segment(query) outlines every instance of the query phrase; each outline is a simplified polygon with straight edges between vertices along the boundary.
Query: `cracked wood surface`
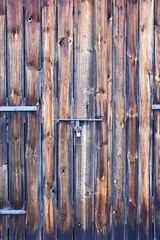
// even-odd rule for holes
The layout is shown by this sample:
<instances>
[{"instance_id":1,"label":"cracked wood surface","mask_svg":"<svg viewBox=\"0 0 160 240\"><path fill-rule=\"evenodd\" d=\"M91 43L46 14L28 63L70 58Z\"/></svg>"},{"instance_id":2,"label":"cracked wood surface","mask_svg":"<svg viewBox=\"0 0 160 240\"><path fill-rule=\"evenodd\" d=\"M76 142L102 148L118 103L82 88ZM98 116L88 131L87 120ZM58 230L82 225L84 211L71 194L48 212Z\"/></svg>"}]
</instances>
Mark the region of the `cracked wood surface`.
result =
<instances>
[{"instance_id":1,"label":"cracked wood surface","mask_svg":"<svg viewBox=\"0 0 160 240\"><path fill-rule=\"evenodd\" d=\"M17 105L22 105L23 101L23 37L23 28L22 24L23 14L23 4L22 0L12 1L6 0L7 8L7 63L8 97L8 104L12 106ZM9 157L9 195L10 207L14 209L22 209L24 206L24 181L23 177L24 165L24 156L23 133L24 131L23 126L23 113L18 112L16 113L12 112L8 114L8 135ZM24 239L24 216L10 216L9 221L10 228L9 229L9 233L10 239L18 239L16 238Z\"/></svg>"},{"instance_id":2,"label":"cracked wood surface","mask_svg":"<svg viewBox=\"0 0 160 240\"><path fill-rule=\"evenodd\" d=\"M4 112L5 113L0 113L0 184L0 208L6 208L8 204L8 172L7 151L7 128L6 113ZM6 97L6 57L5 59L6 53L6 23L5 19L6 15L5 0L4 0L0 2L0 26L1 24L0 33L0 49L1 47L0 56L0 105L6 105L7 100ZM0 239L8 240L7 220L7 216L0 216Z\"/></svg>"},{"instance_id":3,"label":"cracked wood surface","mask_svg":"<svg viewBox=\"0 0 160 240\"><path fill-rule=\"evenodd\" d=\"M41 50L40 39L41 35L40 30L40 0L24 0L25 20L25 79L25 105L37 105L38 109L36 113L27 112L25 120L26 120L25 127L26 125L25 134L25 150L26 172L26 239L32 239L39 240L41 236L40 215L40 203L41 199L40 192L41 170L40 153L41 153L39 140L40 138L40 123L41 119L40 110L40 95L39 91L41 78L41 63L40 48Z\"/></svg>"},{"instance_id":4,"label":"cracked wood surface","mask_svg":"<svg viewBox=\"0 0 160 240\"><path fill-rule=\"evenodd\" d=\"M44 200L43 207L44 235L44 239L48 240L51 239L56 239L57 235L56 210L56 171L55 146L55 125L54 121L55 115L55 53L55 49L56 19L56 2L51 0L44 0L42 7L42 25L43 49L44 65L43 69L44 73L43 98L42 114L43 124L43 188Z\"/></svg>"},{"instance_id":5,"label":"cracked wood surface","mask_svg":"<svg viewBox=\"0 0 160 240\"><path fill-rule=\"evenodd\" d=\"M96 170L96 181L95 186L96 184L95 201L95 223L96 229L95 233L96 235L96 239L106 239L108 230L107 225L108 220L107 211L107 198L108 188L111 188L107 184L107 170L111 170L107 168L107 125L107 67L107 30L106 32L107 26L107 14L106 16L107 8L111 7L107 5L107 0L101 1L97 0L95 3L95 11L96 33L95 39L96 61L97 78L96 95L96 117L104 119L103 122L96 125L96 129L98 141L97 146L97 162L95 172ZM108 47L110 47L109 43Z\"/></svg>"},{"instance_id":6,"label":"cracked wood surface","mask_svg":"<svg viewBox=\"0 0 160 240\"><path fill-rule=\"evenodd\" d=\"M137 223L137 194L138 174L137 170L138 164L138 143L137 145L138 139L138 111L137 107L138 85L138 71L137 73L138 65L137 66L138 58L138 41L137 37L138 33L138 1L128 1L127 8L127 85L127 118L127 176L127 207L127 239L137 239L138 234Z\"/></svg>"},{"instance_id":7,"label":"cracked wood surface","mask_svg":"<svg viewBox=\"0 0 160 240\"><path fill-rule=\"evenodd\" d=\"M138 239L152 239L154 230L154 238L158 240L160 235L159 198L159 129L160 115L159 111L154 111L154 120L151 107L154 93L154 103L158 104L160 100L159 90L159 0L154 0L76 0L0 0L0 7L0 105L38 105L38 112L21 112L0 113L0 208L26 209L26 215L8 216L0 215L0 239L35 239L39 240L64 239ZM57 123L57 118L103 118L103 122L81 122L81 137L78 138L73 130L73 123L61 121Z\"/></svg>"},{"instance_id":8,"label":"cracked wood surface","mask_svg":"<svg viewBox=\"0 0 160 240\"><path fill-rule=\"evenodd\" d=\"M107 88L107 132L108 136L107 141L107 181L108 179L107 186L107 191L108 189L107 196L107 235L108 239L111 239L112 235L112 202L111 181L112 161L112 86L113 82L112 73L112 23L113 25L112 5L113 1L111 0L107 0L107 28L108 32L107 37L108 42L107 55L107 71L108 69L107 76L108 83Z\"/></svg>"},{"instance_id":9,"label":"cracked wood surface","mask_svg":"<svg viewBox=\"0 0 160 240\"><path fill-rule=\"evenodd\" d=\"M152 127L151 122L152 114L151 110L152 100L152 83L153 79L152 64L152 57L153 51L152 44L153 38L152 40L153 22L153 8L154 4L152 0L146 0L148 1L140 0L140 19L139 23L140 37L140 64L139 68L140 74L140 89L139 93L140 97L139 105L140 103L139 116L139 136L140 140L139 147L139 239L151 239L151 193L150 189L151 185L151 175L150 177L152 155L151 142ZM151 16L148 19L148 13Z\"/></svg>"},{"instance_id":10,"label":"cracked wood surface","mask_svg":"<svg viewBox=\"0 0 160 240\"><path fill-rule=\"evenodd\" d=\"M155 217L154 221L155 227L155 239L159 239L160 237L160 159L160 112L157 110L154 114L155 119L154 130L155 128L154 137L155 145L154 143L155 169L154 167L155 173L155 200L154 205ZM156 0L155 3L155 27L154 31L155 37L155 81L156 91L155 98L156 104L160 104L160 56L159 58L160 50L160 2Z\"/></svg>"},{"instance_id":11,"label":"cracked wood surface","mask_svg":"<svg viewBox=\"0 0 160 240\"><path fill-rule=\"evenodd\" d=\"M113 186L114 191L113 212L113 221L114 235L113 233L115 239L124 239L125 214L124 199L125 188L124 181L124 176L125 154L124 156L125 144L124 138L125 140L125 100L124 93L125 95L124 82L125 77L124 60L125 38L125 1L114 0L113 17L114 17L113 36L114 40L113 45L114 50L113 53L114 68L113 72L114 90L114 126L113 153L113 182L114 188Z\"/></svg>"},{"instance_id":12,"label":"cracked wood surface","mask_svg":"<svg viewBox=\"0 0 160 240\"><path fill-rule=\"evenodd\" d=\"M72 81L73 83L72 74L72 69L73 33L73 0L63 0L58 2L58 42L57 40L58 48L58 117L61 118L71 117L72 113ZM72 239L73 230L72 226L73 218L72 220L73 210L73 179L72 174L73 174L72 151L72 137L71 122L60 122L58 125L58 226L58 233L59 239Z\"/></svg>"},{"instance_id":13,"label":"cracked wood surface","mask_svg":"<svg viewBox=\"0 0 160 240\"><path fill-rule=\"evenodd\" d=\"M74 118L95 118L94 95L94 44L94 17L93 13L94 9L94 1L91 0L87 1L75 1L74 9L75 13L74 24L74 62L75 60L74 69ZM93 226L94 218L94 153L95 144L94 127L94 123L88 122L81 122L82 131L81 132L81 137L79 138L74 135L74 203L75 201L74 210L75 208L74 221L75 225L74 234L75 239L94 239L94 224Z\"/></svg>"}]
</instances>

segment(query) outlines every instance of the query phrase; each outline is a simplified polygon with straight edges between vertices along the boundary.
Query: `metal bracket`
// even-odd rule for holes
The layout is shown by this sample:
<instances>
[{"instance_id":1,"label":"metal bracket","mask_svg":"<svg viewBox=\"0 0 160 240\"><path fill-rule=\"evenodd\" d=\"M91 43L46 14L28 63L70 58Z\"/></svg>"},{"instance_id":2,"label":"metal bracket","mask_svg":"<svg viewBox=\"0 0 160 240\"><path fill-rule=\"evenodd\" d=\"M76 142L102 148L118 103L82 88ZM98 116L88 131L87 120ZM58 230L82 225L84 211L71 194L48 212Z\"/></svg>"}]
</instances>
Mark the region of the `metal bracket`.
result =
<instances>
[{"instance_id":1,"label":"metal bracket","mask_svg":"<svg viewBox=\"0 0 160 240\"><path fill-rule=\"evenodd\" d=\"M37 108L37 104L36 106L0 106L0 112L37 112L38 106ZM7 134L8 132L8 124L7 126Z\"/></svg>"},{"instance_id":2,"label":"metal bracket","mask_svg":"<svg viewBox=\"0 0 160 240\"><path fill-rule=\"evenodd\" d=\"M160 104L154 104L156 105L152 105L152 110L160 110Z\"/></svg>"},{"instance_id":3,"label":"metal bracket","mask_svg":"<svg viewBox=\"0 0 160 240\"><path fill-rule=\"evenodd\" d=\"M37 111L37 106L0 106L0 112L31 112L29 111L33 112Z\"/></svg>"},{"instance_id":4,"label":"metal bracket","mask_svg":"<svg viewBox=\"0 0 160 240\"><path fill-rule=\"evenodd\" d=\"M58 119L57 122L59 123L61 121L68 121L75 122L74 130L76 134L76 137L81 137L81 133L82 127L80 126L80 122L84 121L87 122L100 122L104 120L102 119L90 119L92 118L86 119L81 118L83 119L76 119L72 118L74 119L64 118L66 119Z\"/></svg>"},{"instance_id":5,"label":"metal bracket","mask_svg":"<svg viewBox=\"0 0 160 240\"><path fill-rule=\"evenodd\" d=\"M0 209L0 215L21 215L26 214L26 211L25 210L21 210L20 208L20 210L16 209L18 210L10 209Z\"/></svg>"}]
</instances>

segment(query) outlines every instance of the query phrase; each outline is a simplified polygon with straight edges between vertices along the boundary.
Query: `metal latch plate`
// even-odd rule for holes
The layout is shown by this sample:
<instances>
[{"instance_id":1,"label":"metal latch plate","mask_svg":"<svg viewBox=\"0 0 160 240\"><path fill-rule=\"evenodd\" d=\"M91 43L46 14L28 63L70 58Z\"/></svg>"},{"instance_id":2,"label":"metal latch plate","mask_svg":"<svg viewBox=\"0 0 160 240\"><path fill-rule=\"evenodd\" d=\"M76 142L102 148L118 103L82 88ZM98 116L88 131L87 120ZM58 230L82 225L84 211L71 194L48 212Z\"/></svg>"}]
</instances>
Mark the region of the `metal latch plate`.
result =
<instances>
[{"instance_id":1,"label":"metal latch plate","mask_svg":"<svg viewBox=\"0 0 160 240\"><path fill-rule=\"evenodd\" d=\"M58 119L57 122L64 121L68 121L75 122L74 130L76 133L76 137L81 137L81 133L82 127L80 126L80 122L84 121L87 122L100 122L104 120L102 119L92 119L90 118L86 119L80 118L82 119L76 119L72 118L74 119L70 118L72 119L66 118L64 119Z\"/></svg>"}]
</instances>

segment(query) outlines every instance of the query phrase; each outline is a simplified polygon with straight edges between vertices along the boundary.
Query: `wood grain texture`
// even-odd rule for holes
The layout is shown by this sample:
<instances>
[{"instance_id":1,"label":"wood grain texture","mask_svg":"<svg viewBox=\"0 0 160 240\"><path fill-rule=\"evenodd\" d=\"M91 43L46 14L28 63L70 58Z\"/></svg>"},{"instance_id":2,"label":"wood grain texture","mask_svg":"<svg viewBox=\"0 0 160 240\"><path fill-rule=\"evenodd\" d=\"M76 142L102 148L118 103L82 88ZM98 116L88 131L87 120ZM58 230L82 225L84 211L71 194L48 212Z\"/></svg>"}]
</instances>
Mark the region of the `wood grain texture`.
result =
<instances>
[{"instance_id":1,"label":"wood grain texture","mask_svg":"<svg viewBox=\"0 0 160 240\"><path fill-rule=\"evenodd\" d=\"M124 203L124 176L125 168L124 170L125 157L124 153L125 153L125 101L124 93L125 95L124 86L125 75L124 68L124 44L125 38L124 40L125 34L124 36L125 30L125 1L123 0L122 1L114 0L114 10L113 14L114 18L113 34L114 40L113 44L114 49L113 56L114 68L113 72L114 88L113 98L115 99L114 106L114 123L113 127L114 131L113 146L113 176L112 183L114 186L114 194L113 213L114 235L114 239L124 239L124 226L125 222Z\"/></svg>"},{"instance_id":2,"label":"wood grain texture","mask_svg":"<svg viewBox=\"0 0 160 240\"><path fill-rule=\"evenodd\" d=\"M128 1L127 8L127 140L126 138L127 144L127 191L126 189L127 195L127 239L137 239L138 232L137 229L137 197L138 191L137 193L138 174L137 170L138 164L138 112L137 107L138 85L138 65L137 67L138 55L137 51L138 47L137 45L138 39L138 1Z\"/></svg>"},{"instance_id":3,"label":"wood grain texture","mask_svg":"<svg viewBox=\"0 0 160 240\"><path fill-rule=\"evenodd\" d=\"M7 0L7 57L8 92L9 96L8 102L9 106L22 105L23 93L23 54L22 39L23 26L22 22L23 16L23 4L22 0L18 0L14 1ZM24 196L23 192L24 186L23 176L24 168L24 159L23 130L23 113L15 113L11 112L13 113L8 114L8 119L9 151L9 193L10 207L14 209L19 209L23 208L23 204ZM10 232L9 230L10 239L24 239L24 216L11 216L9 222Z\"/></svg>"},{"instance_id":4,"label":"wood grain texture","mask_svg":"<svg viewBox=\"0 0 160 240\"><path fill-rule=\"evenodd\" d=\"M154 207L155 217L154 221L155 225L155 239L159 239L160 237L160 159L160 140L159 142L160 136L160 112L156 111L155 113L154 111L155 123L155 127L154 125L155 130L154 135L154 150L155 156L154 154L155 168L155 194L155 198ZM155 104L159 104L160 102L160 56L159 58L160 50L160 2L156 0L155 3L155 26L154 30L155 38L155 83L156 89Z\"/></svg>"},{"instance_id":5,"label":"wood grain texture","mask_svg":"<svg viewBox=\"0 0 160 240\"><path fill-rule=\"evenodd\" d=\"M107 75L108 80L107 93L107 132L108 136L107 141L107 175L108 179L107 188L108 192L107 193L107 238L110 239L111 239L112 235L112 195L111 182L112 162L112 87L113 83L112 74L112 24L113 20L112 13L112 0L107 0L107 27L108 33L107 38L108 42L107 55L107 62L108 66L107 70L108 76Z\"/></svg>"},{"instance_id":6,"label":"wood grain texture","mask_svg":"<svg viewBox=\"0 0 160 240\"><path fill-rule=\"evenodd\" d=\"M73 36L73 1L67 0L59 0L58 3L58 60L59 66L58 70L59 74L58 79L58 104L58 112L59 118L71 117L72 111L71 112L72 94L72 81L73 83L72 74L72 66ZM73 199L73 177L72 148L72 141L71 137L72 133L71 127L71 123L60 122L58 132L58 225L58 239L72 239L73 231L72 225Z\"/></svg>"},{"instance_id":7,"label":"wood grain texture","mask_svg":"<svg viewBox=\"0 0 160 240\"><path fill-rule=\"evenodd\" d=\"M40 97L39 89L41 86L40 82L41 78L41 63L40 48L41 50L40 39L41 35L40 28L40 0L24 0L25 16L25 82L25 95L26 105L38 105L38 111L35 113L28 112L26 115L26 148L25 152L26 168L26 186L27 190L26 197L26 239L32 239L37 240L41 239L40 227L40 205L41 201L40 190L40 178L41 174L40 151L39 141L40 135L40 106L39 95Z\"/></svg>"},{"instance_id":8,"label":"wood grain texture","mask_svg":"<svg viewBox=\"0 0 160 240\"><path fill-rule=\"evenodd\" d=\"M29 105L38 106L38 112L0 112L0 209L26 209L26 215L16 215L6 216L0 214L0 239L24 239L28 240L75 239L120 239L160 239L160 155L160 111L154 111L154 126L153 130L152 112L153 92L155 104L160 104L160 46L160 4L158 0L39 0L0 0L0 106ZM82 130L80 137L76 137L72 122L56 121L57 118L104 118L103 122L80 122ZM153 192L155 197L153 202Z\"/></svg>"},{"instance_id":9,"label":"wood grain texture","mask_svg":"<svg viewBox=\"0 0 160 240\"><path fill-rule=\"evenodd\" d=\"M5 208L7 207L8 197L8 172L7 151L7 130L6 113L1 113L0 116L0 208ZM0 55L0 105L6 105L6 24L5 17L6 19L5 10L5 0L4 0L0 2L0 26L1 24L0 33L0 50L1 48ZM7 216L0 216L0 239L8 240L7 220Z\"/></svg>"},{"instance_id":10,"label":"wood grain texture","mask_svg":"<svg viewBox=\"0 0 160 240\"><path fill-rule=\"evenodd\" d=\"M57 226L56 217L56 171L55 148L55 121L54 123L55 115L55 54L55 42L56 20L56 2L51 0L44 0L42 7L42 17L43 51L44 66L43 69L44 74L43 97L43 110L42 108L43 116L43 184L44 200L43 207L44 235L44 239L47 240L52 239L56 239L56 231Z\"/></svg>"},{"instance_id":11,"label":"wood grain texture","mask_svg":"<svg viewBox=\"0 0 160 240\"><path fill-rule=\"evenodd\" d=\"M74 67L74 118L95 118L94 83L94 21L94 14L93 2L92 0L86 1L75 1L74 36L74 58L75 62ZM81 137L79 138L74 135L74 197L74 206L75 212L74 221L75 225L74 230L74 239L93 239L94 237L94 186L94 151L95 147L94 128L94 123L85 123L81 123L82 129L81 133Z\"/></svg>"},{"instance_id":12,"label":"wood grain texture","mask_svg":"<svg viewBox=\"0 0 160 240\"><path fill-rule=\"evenodd\" d=\"M107 235L107 219L108 221L107 214L107 194L108 190L107 185L107 133L107 76L107 27L107 0L100 1L96 0L95 3L95 13L96 33L95 39L96 61L96 71L97 75L96 78L97 82L96 89L96 117L103 119L103 122L96 125L96 132L98 140L97 145L97 153L96 176L96 183L95 189L96 187L95 198L95 228L96 226L95 237L97 239L106 239Z\"/></svg>"},{"instance_id":13,"label":"wood grain texture","mask_svg":"<svg viewBox=\"0 0 160 240\"><path fill-rule=\"evenodd\" d=\"M153 78L152 69L152 56L153 52L152 48L153 38L152 34L153 32L153 6L154 4L152 0L146 0L148 1L140 0L140 18L139 22L140 40L140 63L139 67L140 77L140 102L139 125L139 136L140 140L139 147L139 239L152 239L151 232L151 207L150 205L151 201L150 197L151 197L150 187L151 187L150 171L151 163L152 152L151 147L152 146L151 141L151 137L152 131L151 126L152 110L152 98L151 94L152 94L151 90Z\"/></svg>"}]
</instances>

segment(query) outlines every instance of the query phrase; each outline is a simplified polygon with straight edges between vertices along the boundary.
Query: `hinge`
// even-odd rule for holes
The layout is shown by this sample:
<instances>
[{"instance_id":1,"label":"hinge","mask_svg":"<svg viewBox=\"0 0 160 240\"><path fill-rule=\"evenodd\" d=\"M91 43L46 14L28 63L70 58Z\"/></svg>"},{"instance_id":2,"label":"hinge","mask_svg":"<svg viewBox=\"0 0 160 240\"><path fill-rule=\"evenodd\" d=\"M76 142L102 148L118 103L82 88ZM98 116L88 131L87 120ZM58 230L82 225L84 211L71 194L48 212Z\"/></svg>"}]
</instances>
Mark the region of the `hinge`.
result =
<instances>
[{"instance_id":1,"label":"hinge","mask_svg":"<svg viewBox=\"0 0 160 240\"><path fill-rule=\"evenodd\" d=\"M80 126L80 122L84 121L87 122L100 122L104 120L102 119L89 119L91 118L87 119L82 119L84 118L80 119L70 119L67 118L63 119L58 119L57 122L59 123L61 121L69 121L74 123L75 122L74 130L76 134L76 137L81 137L81 133L82 127Z\"/></svg>"}]
</instances>

